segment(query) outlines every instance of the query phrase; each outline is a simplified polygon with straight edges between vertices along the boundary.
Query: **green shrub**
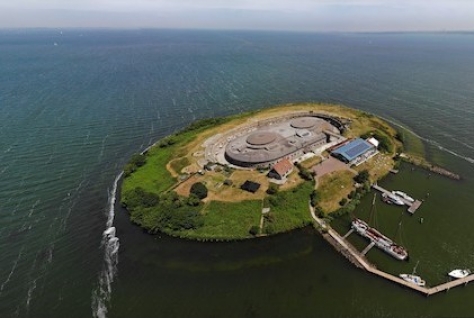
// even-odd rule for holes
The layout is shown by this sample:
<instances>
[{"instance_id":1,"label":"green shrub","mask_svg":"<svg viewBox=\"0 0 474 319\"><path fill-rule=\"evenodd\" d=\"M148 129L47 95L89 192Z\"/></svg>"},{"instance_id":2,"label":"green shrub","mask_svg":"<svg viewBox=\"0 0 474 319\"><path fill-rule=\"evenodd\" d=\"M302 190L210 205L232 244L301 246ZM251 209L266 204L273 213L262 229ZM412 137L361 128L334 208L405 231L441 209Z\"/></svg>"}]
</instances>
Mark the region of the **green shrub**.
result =
<instances>
[{"instance_id":1,"label":"green shrub","mask_svg":"<svg viewBox=\"0 0 474 319\"><path fill-rule=\"evenodd\" d=\"M190 195L187 200L187 205L190 206L195 207L199 205L200 203L200 199L194 194L190 194Z\"/></svg>"},{"instance_id":2,"label":"green shrub","mask_svg":"<svg viewBox=\"0 0 474 319\"><path fill-rule=\"evenodd\" d=\"M354 181L361 184L365 183L369 178L370 176L368 170L364 170L360 172L359 173L359 174L354 177Z\"/></svg>"},{"instance_id":3,"label":"green shrub","mask_svg":"<svg viewBox=\"0 0 474 319\"><path fill-rule=\"evenodd\" d=\"M191 186L190 193L195 195L201 200L207 197L208 192L207 188L203 183L199 182L198 182L196 183L195 183Z\"/></svg>"},{"instance_id":4,"label":"green shrub","mask_svg":"<svg viewBox=\"0 0 474 319\"><path fill-rule=\"evenodd\" d=\"M200 228L203 224L203 220L199 212L184 210L164 210L160 216L159 216L157 224L158 228L166 228L175 231L186 229L185 230Z\"/></svg>"},{"instance_id":5,"label":"green shrub","mask_svg":"<svg viewBox=\"0 0 474 319\"><path fill-rule=\"evenodd\" d=\"M251 227L249 231L249 233L253 236L254 236L258 235L260 230L259 226L255 226L255 225Z\"/></svg>"},{"instance_id":6,"label":"green shrub","mask_svg":"<svg viewBox=\"0 0 474 319\"><path fill-rule=\"evenodd\" d=\"M311 206L316 207L319 202L319 196L317 192L315 191L317 190L313 190L311 194L310 193L310 198Z\"/></svg>"},{"instance_id":7,"label":"green shrub","mask_svg":"<svg viewBox=\"0 0 474 319\"><path fill-rule=\"evenodd\" d=\"M157 194L145 191L142 187L136 187L133 191L129 192L126 197L127 201L123 203L127 208L132 209L139 207L147 208L154 207L158 204L160 199Z\"/></svg>"},{"instance_id":8,"label":"green shrub","mask_svg":"<svg viewBox=\"0 0 474 319\"><path fill-rule=\"evenodd\" d=\"M278 185L274 183L269 183L269 186L266 192L267 194L272 195L277 193L279 189L279 185Z\"/></svg>"}]
</instances>

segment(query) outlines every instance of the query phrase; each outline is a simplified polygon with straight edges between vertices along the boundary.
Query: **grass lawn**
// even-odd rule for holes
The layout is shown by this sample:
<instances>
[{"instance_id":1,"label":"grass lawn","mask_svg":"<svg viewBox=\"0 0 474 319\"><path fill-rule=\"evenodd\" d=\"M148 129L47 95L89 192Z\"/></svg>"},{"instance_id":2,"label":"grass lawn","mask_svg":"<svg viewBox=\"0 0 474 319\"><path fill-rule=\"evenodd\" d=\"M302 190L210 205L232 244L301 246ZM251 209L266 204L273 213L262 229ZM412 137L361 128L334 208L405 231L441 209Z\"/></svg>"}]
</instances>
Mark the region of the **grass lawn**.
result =
<instances>
[{"instance_id":1,"label":"grass lawn","mask_svg":"<svg viewBox=\"0 0 474 319\"><path fill-rule=\"evenodd\" d=\"M394 161L392 157L387 154L379 153L364 163L354 168L357 172L361 172L363 170L368 170L370 173L370 179L371 183L372 183L386 175L387 175L394 165Z\"/></svg>"},{"instance_id":2,"label":"grass lawn","mask_svg":"<svg viewBox=\"0 0 474 319\"><path fill-rule=\"evenodd\" d=\"M347 196L351 191L355 189L354 184L353 177L355 176L352 172L348 171L338 171L326 175L320 178L318 185L317 191L319 199L319 205L326 214L332 212L340 207L339 202L342 198L347 198Z\"/></svg>"},{"instance_id":3,"label":"grass lawn","mask_svg":"<svg viewBox=\"0 0 474 319\"><path fill-rule=\"evenodd\" d=\"M239 239L252 237L249 233L250 227L259 225L261 216L262 204L262 200L252 200L232 203L228 202L212 201L206 204L202 212L206 218L203 226L195 230L187 231L185 237L193 238L222 239Z\"/></svg>"},{"instance_id":4,"label":"grass lawn","mask_svg":"<svg viewBox=\"0 0 474 319\"><path fill-rule=\"evenodd\" d=\"M282 191L270 197L268 201L270 209L269 218L265 218L265 223L263 229L265 233L269 234L285 232L295 228L306 226L312 222L312 218L309 209L309 199L314 187L312 182L304 182L292 190Z\"/></svg>"},{"instance_id":5,"label":"grass lawn","mask_svg":"<svg viewBox=\"0 0 474 319\"><path fill-rule=\"evenodd\" d=\"M122 190L122 196L126 195L127 192L136 188L136 187L140 187L147 191L155 193L163 192L176 183L176 180L166 168L166 166L172 157L175 147L160 148L158 147L152 147L149 151L146 158L146 164L124 179Z\"/></svg>"}]
</instances>

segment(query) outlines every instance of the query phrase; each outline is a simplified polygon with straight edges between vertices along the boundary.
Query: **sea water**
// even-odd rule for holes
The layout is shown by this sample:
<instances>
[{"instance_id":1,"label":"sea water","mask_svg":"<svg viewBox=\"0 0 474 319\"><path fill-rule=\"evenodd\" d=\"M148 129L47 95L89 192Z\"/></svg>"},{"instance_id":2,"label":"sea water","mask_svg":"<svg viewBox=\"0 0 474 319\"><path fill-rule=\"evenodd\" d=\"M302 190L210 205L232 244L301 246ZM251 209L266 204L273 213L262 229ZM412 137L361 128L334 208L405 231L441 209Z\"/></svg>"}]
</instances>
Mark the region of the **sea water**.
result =
<instances>
[{"instance_id":1,"label":"sea water","mask_svg":"<svg viewBox=\"0 0 474 319\"><path fill-rule=\"evenodd\" d=\"M463 176L462 182L453 181L407 166L383 182L386 187L404 190L425 202L413 217L378 201L376 205L379 227L390 236L400 238L410 251L410 263L400 263L372 248L367 257L381 268L392 273L410 272L418 260L417 272L431 284L447 281L445 273L455 268L474 267L472 199L474 146L474 35L469 33L432 33L334 34L152 30L28 29L30 30L0 30L0 316L423 316L473 316L469 305L474 293L470 285L428 298L357 270L309 228L261 240L232 243L202 243L149 235L129 223L126 213L115 204L120 171L132 154L142 151L158 139L180 129L196 119L227 115L284 103L313 101L343 104L379 115L414 132L425 141L424 153L432 160ZM367 219L372 208L370 194L355 213ZM341 232L348 231L349 223L344 217L333 224ZM361 248L367 243L351 234L350 240ZM115 226L115 235L109 238L104 232Z\"/></svg>"}]
</instances>

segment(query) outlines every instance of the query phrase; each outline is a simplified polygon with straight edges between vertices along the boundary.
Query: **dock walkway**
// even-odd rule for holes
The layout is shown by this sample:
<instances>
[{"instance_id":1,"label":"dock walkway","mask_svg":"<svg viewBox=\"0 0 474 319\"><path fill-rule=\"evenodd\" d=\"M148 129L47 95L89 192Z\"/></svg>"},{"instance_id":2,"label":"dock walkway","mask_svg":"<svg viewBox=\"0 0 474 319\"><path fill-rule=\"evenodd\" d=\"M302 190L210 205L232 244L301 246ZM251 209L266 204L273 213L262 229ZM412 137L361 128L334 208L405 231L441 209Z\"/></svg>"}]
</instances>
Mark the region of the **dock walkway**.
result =
<instances>
[{"instance_id":1,"label":"dock walkway","mask_svg":"<svg viewBox=\"0 0 474 319\"><path fill-rule=\"evenodd\" d=\"M407 206L408 206L408 212L413 215L420 206L421 206L422 202L423 201L417 200L416 200L413 202L412 202L401 197L397 197ZM373 184L372 187L374 189L382 193L383 194L391 194L391 191L385 189L377 184Z\"/></svg>"},{"instance_id":2,"label":"dock walkway","mask_svg":"<svg viewBox=\"0 0 474 319\"><path fill-rule=\"evenodd\" d=\"M314 220L318 223L321 228L326 230L326 233L323 237L330 241L339 251L343 251L345 256L351 260L357 267L364 269L368 272L395 283L422 293L427 296L429 296L444 291L448 291L452 288L462 285L467 285L469 282L474 281L474 274L468 276L464 278L454 280L431 287L422 287L406 281L394 275L379 270L367 260L364 255L369 249L373 247L373 243L369 244L362 253L360 252L342 236L315 215L313 206L309 205L311 214ZM352 232L349 232L345 235L347 236Z\"/></svg>"}]
</instances>

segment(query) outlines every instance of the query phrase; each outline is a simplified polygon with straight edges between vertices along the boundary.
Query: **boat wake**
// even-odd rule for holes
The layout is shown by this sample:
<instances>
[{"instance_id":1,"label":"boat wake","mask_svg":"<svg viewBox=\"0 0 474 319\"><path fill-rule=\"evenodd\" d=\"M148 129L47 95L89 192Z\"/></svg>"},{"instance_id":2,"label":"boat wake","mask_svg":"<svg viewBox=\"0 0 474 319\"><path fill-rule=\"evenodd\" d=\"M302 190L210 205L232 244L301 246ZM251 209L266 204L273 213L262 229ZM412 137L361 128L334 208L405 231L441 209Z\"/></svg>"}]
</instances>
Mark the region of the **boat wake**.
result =
<instances>
[{"instance_id":1,"label":"boat wake","mask_svg":"<svg viewBox=\"0 0 474 319\"><path fill-rule=\"evenodd\" d=\"M116 230L113 224L115 213L114 207L115 206L117 187L118 182L122 176L123 172L121 172L115 179L112 190L109 193L107 219L105 231L103 233L100 247L104 250L104 259L102 269L99 275L97 288L93 291L92 298L92 308L93 316L96 317L102 318L106 317L111 296L112 290L112 284L117 271L119 243L119 239L116 235Z\"/></svg>"}]
</instances>

